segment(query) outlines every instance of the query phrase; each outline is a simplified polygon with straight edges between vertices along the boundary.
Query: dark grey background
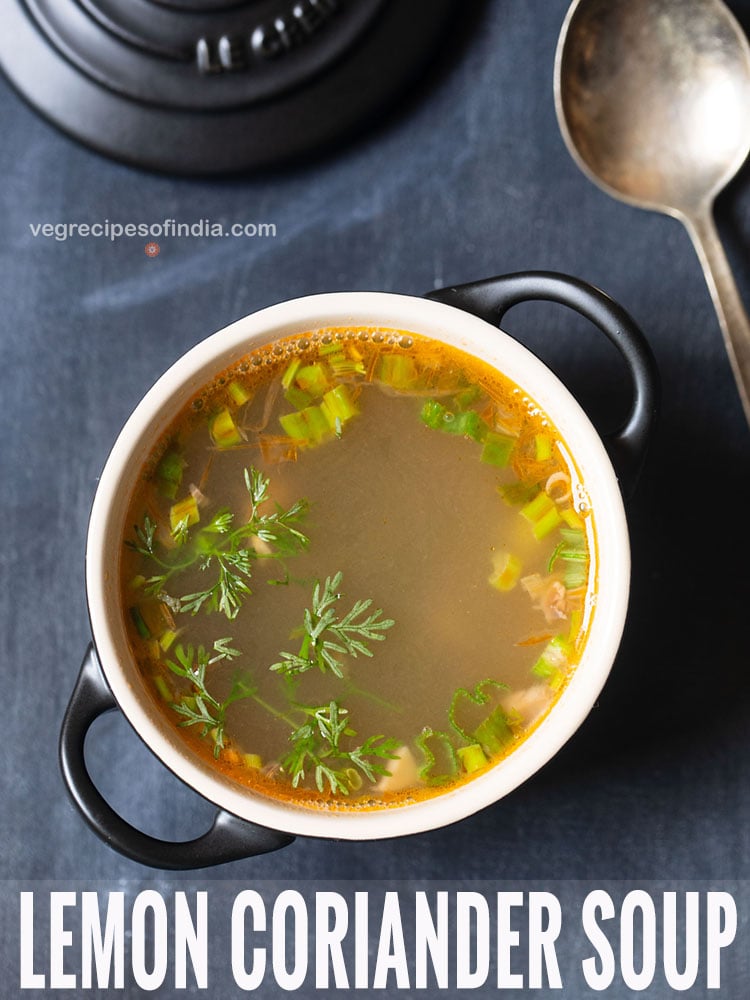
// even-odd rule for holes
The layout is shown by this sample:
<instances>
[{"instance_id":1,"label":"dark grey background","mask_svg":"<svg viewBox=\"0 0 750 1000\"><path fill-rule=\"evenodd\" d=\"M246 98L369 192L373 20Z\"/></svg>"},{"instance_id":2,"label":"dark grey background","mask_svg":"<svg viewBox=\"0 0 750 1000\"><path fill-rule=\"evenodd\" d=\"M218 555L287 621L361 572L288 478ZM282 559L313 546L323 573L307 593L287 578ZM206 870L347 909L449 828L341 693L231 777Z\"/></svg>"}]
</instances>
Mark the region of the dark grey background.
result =
<instances>
[{"instance_id":1,"label":"dark grey background","mask_svg":"<svg viewBox=\"0 0 750 1000\"><path fill-rule=\"evenodd\" d=\"M447 284L525 268L550 268L579 275L603 288L630 310L650 339L663 372L664 410L640 490L629 506L633 551L633 597L622 650L599 704L575 738L540 774L499 804L451 828L393 843L337 844L299 840L283 852L202 873L200 879L579 879L727 880L747 878L750 831L750 705L748 621L750 441L706 287L686 234L677 222L614 202L588 182L569 158L557 129L552 98L552 59L567 0L492 1L463 14L441 57L402 105L359 138L297 166L245 179L191 181L151 175L104 160L54 131L0 81L0 253L2 445L0 449L0 508L7 527L0 545L3 763L0 773L0 877L6 879L157 879L156 885L173 887L181 876L158 876L113 853L87 830L69 802L57 771L56 744L60 721L89 637L82 570L87 518L96 480L117 432L148 386L186 349L233 319L279 300L325 290L374 288L416 294ZM99 721L90 739L92 769L114 803L148 832L167 837L193 836L206 827L212 811L162 770L116 713ZM513 310L504 326L543 356L571 387L603 429L613 426L629 405L628 376L614 351L584 322L562 308L530 304ZM123 221L198 220L274 222L276 239L163 239L158 259L146 258L142 239L33 239L29 223L108 219ZM750 302L750 180L746 172L720 202L719 218L746 301ZM749 29L750 2L730 3Z\"/></svg>"}]
</instances>

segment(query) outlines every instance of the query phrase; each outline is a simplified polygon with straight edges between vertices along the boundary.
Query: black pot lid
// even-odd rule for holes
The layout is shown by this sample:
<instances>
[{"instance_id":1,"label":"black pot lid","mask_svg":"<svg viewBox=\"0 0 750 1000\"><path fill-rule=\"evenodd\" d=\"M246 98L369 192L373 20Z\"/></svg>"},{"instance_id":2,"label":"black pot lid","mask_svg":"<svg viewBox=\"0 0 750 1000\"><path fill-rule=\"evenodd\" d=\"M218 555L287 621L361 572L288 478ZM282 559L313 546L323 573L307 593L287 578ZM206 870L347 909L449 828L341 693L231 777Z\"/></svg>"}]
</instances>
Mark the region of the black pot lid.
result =
<instances>
[{"instance_id":1,"label":"black pot lid","mask_svg":"<svg viewBox=\"0 0 750 1000\"><path fill-rule=\"evenodd\" d=\"M424 68L458 2L454 0L163 0L0 0L0 65L16 88L44 115L74 137L108 155L149 168L187 174L221 173L274 164L325 144L352 130L391 100Z\"/></svg>"}]
</instances>

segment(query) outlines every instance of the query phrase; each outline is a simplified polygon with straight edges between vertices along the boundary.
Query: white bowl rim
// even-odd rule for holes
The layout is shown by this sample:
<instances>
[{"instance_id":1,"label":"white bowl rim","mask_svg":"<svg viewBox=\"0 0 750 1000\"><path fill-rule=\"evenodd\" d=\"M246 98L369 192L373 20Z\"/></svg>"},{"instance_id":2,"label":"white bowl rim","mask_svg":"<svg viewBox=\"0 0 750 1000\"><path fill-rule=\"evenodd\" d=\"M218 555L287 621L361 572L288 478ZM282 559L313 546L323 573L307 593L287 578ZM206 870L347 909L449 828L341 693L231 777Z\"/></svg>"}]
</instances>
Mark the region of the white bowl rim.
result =
<instances>
[{"instance_id":1,"label":"white bowl rim","mask_svg":"<svg viewBox=\"0 0 750 1000\"><path fill-rule=\"evenodd\" d=\"M430 830L463 819L507 795L542 767L578 729L597 699L615 659L626 617L630 575L630 554L626 518L617 479L601 439L577 401L547 366L511 336L468 312L435 300L393 293L356 291L327 293L283 301L242 318L205 339L179 358L152 386L127 420L107 459L92 505L86 548L86 586L92 634L104 675L123 713L147 745L168 768L207 799L235 815L267 827L294 834L356 840L388 838ZM252 350L286 336L326 327L378 327L411 331L449 343L496 365L545 411L561 433L582 472L595 515L598 553L597 604L582 659L552 711L509 757L485 773L450 790L410 804L367 810L329 810L292 804L245 789L189 751L138 683L127 675L132 668L116 584L122 509L130 494L138 467L132 457L143 450L145 437L153 444L155 425L164 429L181 405L209 379Z\"/></svg>"}]
</instances>

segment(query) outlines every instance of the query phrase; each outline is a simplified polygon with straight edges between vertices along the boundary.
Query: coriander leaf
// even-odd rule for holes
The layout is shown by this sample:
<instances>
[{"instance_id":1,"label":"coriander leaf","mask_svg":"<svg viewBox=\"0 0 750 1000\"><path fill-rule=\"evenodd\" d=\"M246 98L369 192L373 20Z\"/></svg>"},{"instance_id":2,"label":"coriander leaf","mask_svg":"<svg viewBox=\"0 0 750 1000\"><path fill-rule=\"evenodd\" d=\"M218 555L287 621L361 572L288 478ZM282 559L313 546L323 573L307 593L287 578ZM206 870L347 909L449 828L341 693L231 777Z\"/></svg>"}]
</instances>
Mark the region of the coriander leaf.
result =
<instances>
[{"instance_id":1,"label":"coriander leaf","mask_svg":"<svg viewBox=\"0 0 750 1000\"><path fill-rule=\"evenodd\" d=\"M229 531L235 516L228 510L222 508L200 531L205 534L216 533L223 534Z\"/></svg>"},{"instance_id":2,"label":"coriander leaf","mask_svg":"<svg viewBox=\"0 0 750 1000\"><path fill-rule=\"evenodd\" d=\"M302 708L309 717L306 722L290 734L291 749L281 762L282 770L289 775L293 787L298 787L308 773L312 774L317 788L322 793L327 790L332 794L348 795L353 788L351 769L358 769L371 782L378 776L390 774L381 761L396 758L399 741L378 735L370 737L361 745L349 748L342 746L342 738L357 736L347 721L348 711L333 700L326 705Z\"/></svg>"},{"instance_id":3,"label":"coriander leaf","mask_svg":"<svg viewBox=\"0 0 750 1000\"><path fill-rule=\"evenodd\" d=\"M240 651L233 648L228 645L232 641L231 637L225 637L214 641L213 647L215 655L209 660L209 664L225 659L231 660L241 655Z\"/></svg>"},{"instance_id":4,"label":"coriander leaf","mask_svg":"<svg viewBox=\"0 0 750 1000\"><path fill-rule=\"evenodd\" d=\"M125 544L134 551L147 556L154 556L154 551L156 524L145 514L142 526L134 525L134 532L136 536L136 542L128 540Z\"/></svg>"},{"instance_id":5,"label":"coriander leaf","mask_svg":"<svg viewBox=\"0 0 750 1000\"><path fill-rule=\"evenodd\" d=\"M261 473L253 467L244 470L244 477L247 490L251 497L254 507L262 503L267 499L269 484L270 480L263 477Z\"/></svg>"},{"instance_id":6,"label":"coriander leaf","mask_svg":"<svg viewBox=\"0 0 750 1000\"><path fill-rule=\"evenodd\" d=\"M177 522L171 531L172 536L178 546L182 545L188 540L189 526L189 517L186 516Z\"/></svg>"},{"instance_id":7,"label":"coriander leaf","mask_svg":"<svg viewBox=\"0 0 750 1000\"><path fill-rule=\"evenodd\" d=\"M215 641L213 645L214 655L211 659L203 646L196 647L179 644L175 647L175 659L166 659L166 664L173 673L188 680L192 685L193 693L182 697L170 706L182 719L180 727L200 726L200 737L211 736L214 742L214 755L217 759L225 745L226 712L230 705L242 699L255 697L257 689L249 673L236 676L228 697L220 702L208 690L206 679L207 667L224 659L231 660L241 655L240 651L229 646L233 639L227 637Z\"/></svg>"},{"instance_id":8,"label":"coriander leaf","mask_svg":"<svg viewBox=\"0 0 750 1000\"><path fill-rule=\"evenodd\" d=\"M135 540L128 540L127 545L156 564L161 571L146 580L143 591L149 596L160 596L170 582L187 570L197 568L208 575L211 582L205 588L173 598L179 611L193 615L202 611L223 613L230 621L236 617L246 597L252 593L250 583L254 561L260 558L284 559L307 547L309 540L299 526L308 512L308 503L301 498L286 510L276 503L273 512L261 512L260 507L269 501L270 480L253 467L244 470L245 484L252 501L252 507L247 520L239 525L235 514L225 508L218 510L207 523L191 528L186 517L176 524L172 533L177 545L173 551L157 544L156 525L146 514L142 526L135 526ZM262 554L255 551L252 538L262 539L271 550Z\"/></svg>"},{"instance_id":9,"label":"coriander leaf","mask_svg":"<svg viewBox=\"0 0 750 1000\"><path fill-rule=\"evenodd\" d=\"M302 629L303 639L298 653L281 651L280 660L270 666L271 670L292 677L317 667L323 672L329 671L339 677L343 677L341 656L374 656L366 642L381 641L386 638L383 633L395 624L394 620L381 617L382 608L364 616L373 603L371 599L356 601L350 611L342 617L337 617L335 603L342 598L339 589L342 580L342 573L338 572L332 577L328 577L323 585L317 582L313 591L311 608L305 609Z\"/></svg>"}]
</instances>

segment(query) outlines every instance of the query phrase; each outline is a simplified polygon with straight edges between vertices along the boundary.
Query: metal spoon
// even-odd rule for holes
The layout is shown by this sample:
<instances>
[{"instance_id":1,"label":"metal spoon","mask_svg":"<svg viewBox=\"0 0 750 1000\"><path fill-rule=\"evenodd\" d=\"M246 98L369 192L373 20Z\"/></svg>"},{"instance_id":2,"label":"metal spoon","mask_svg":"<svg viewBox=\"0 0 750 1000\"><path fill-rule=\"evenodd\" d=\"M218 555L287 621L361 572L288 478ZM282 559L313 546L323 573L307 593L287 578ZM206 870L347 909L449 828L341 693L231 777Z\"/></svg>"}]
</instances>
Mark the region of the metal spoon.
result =
<instances>
[{"instance_id":1,"label":"metal spoon","mask_svg":"<svg viewBox=\"0 0 750 1000\"><path fill-rule=\"evenodd\" d=\"M684 222L699 256L718 316L745 413L750 423L750 325L713 220L713 201L719 192L738 171L750 151L750 46L735 18L721 0L573 0L559 38L555 64L555 105L562 133L571 154L583 171L608 193L638 207L662 211Z\"/></svg>"}]
</instances>

